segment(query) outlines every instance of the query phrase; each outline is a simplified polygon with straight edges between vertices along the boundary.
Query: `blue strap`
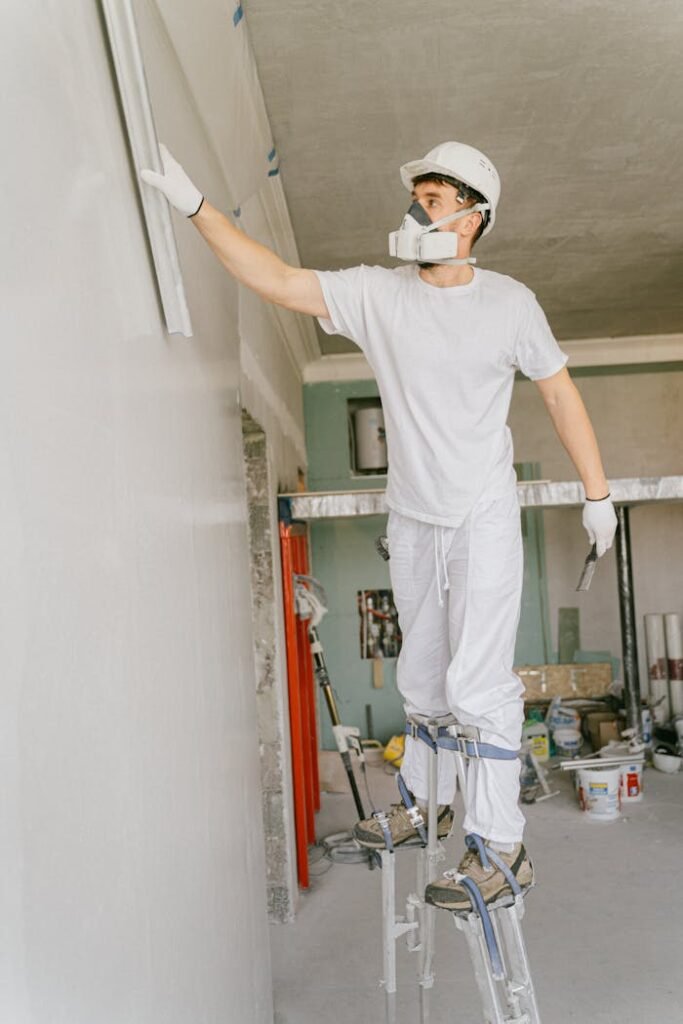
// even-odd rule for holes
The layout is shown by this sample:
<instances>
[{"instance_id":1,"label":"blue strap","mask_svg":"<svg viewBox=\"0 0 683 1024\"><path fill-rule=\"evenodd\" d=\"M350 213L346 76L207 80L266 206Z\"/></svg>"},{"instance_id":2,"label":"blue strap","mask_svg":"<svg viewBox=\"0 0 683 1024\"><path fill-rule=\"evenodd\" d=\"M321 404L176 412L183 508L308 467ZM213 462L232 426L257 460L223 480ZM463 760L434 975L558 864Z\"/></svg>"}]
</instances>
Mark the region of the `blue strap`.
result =
<instances>
[{"instance_id":1,"label":"blue strap","mask_svg":"<svg viewBox=\"0 0 683 1024\"><path fill-rule=\"evenodd\" d=\"M505 974L499 947L496 938L489 912L479 888L473 880L465 875L458 880L469 893L473 906L481 919L484 937L495 980L502 980Z\"/></svg>"},{"instance_id":2,"label":"blue strap","mask_svg":"<svg viewBox=\"0 0 683 1024\"><path fill-rule=\"evenodd\" d=\"M468 849L477 851L482 867L486 870L490 869L492 863L500 869L515 896L521 894L523 890L511 869L499 854L499 853L486 844L482 837L474 833L468 833L465 837L465 843Z\"/></svg>"},{"instance_id":3,"label":"blue strap","mask_svg":"<svg viewBox=\"0 0 683 1024\"><path fill-rule=\"evenodd\" d=\"M428 839L423 816L413 800L411 795L400 773L397 776L397 782L401 798L407 810L411 822L417 831L424 846L428 844Z\"/></svg>"},{"instance_id":4,"label":"blue strap","mask_svg":"<svg viewBox=\"0 0 683 1024\"><path fill-rule=\"evenodd\" d=\"M498 980L504 978L504 969L489 910L476 883L464 875L459 881L470 894L473 906L478 912L482 922L483 931L494 977ZM510 885L514 894L518 895L522 890L512 872L497 852L488 847L482 837L474 833L468 833L465 837L465 842L468 849L476 851L478 855L483 868L489 871L492 863L499 868Z\"/></svg>"},{"instance_id":5,"label":"blue strap","mask_svg":"<svg viewBox=\"0 0 683 1024\"><path fill-rule=\"evenodd\" d=\"M439 747L456 751L472 758L486 758L502 760L516 760L518 756L518 751L505 748L492 744L469 739L462 737L456 737L446 734L442 739L441 735L437 741Z\"/></svg>"},{"instance_id":6,"label":"blue strap","mask_svg":"<svg viewBox=\"0 0 683 1024\"><path fill-rule=\"evenodd\" d=\"M407 721L405 730L406 734L414 738L418 738L427 744L435 753L437 749L437 744L430 734L426 727L408 722Z\"/></svg>"},{"instance_id":7,"label":"blue strap","mask_svg":"<svg viewBox=\"0 0 683 1024\"><path fill-rule=\"evenodd\" d=\"M487 855L488 850L482 837L474 833L468 833L465 837L465 844L468 849L474 850L478 853L481 865L485 870L489 870L491 866L489 859Z\"/></svg>"},{"instance_id":8,"label":"blue strap","mask_svg":"<svg viewBox=\"0 0 683 1024\"><path fill-rule=\"evenodd\" d=\"M481 918L483 931L494 977L500 981L504 976L504 969L489 910L476 883L465 875L458 880L470 894L473 906ZM482 837L474 833L468 833L465 838L465 842L468 849L476 851L485 870L490 869L492 864L499 868L509 884L514 895L518 895L523 891L516 878L509 867L498 853L487 846Z\"/></svg>"},{"instance_id":9,"label":"blue strap","mask_svg":"<svg viewBox=\"0 0 683 1024\"><path fill-rule=\"evenodd\" d=\"M460 753L468 757L497 759L502 760L515 760L518 756L518 751L466 738L462 736L452 736L448 731L448 727L439 727L436 741L434 740L425 726L406 722L406 734L419 739L428 744L434 752L437 748L448 749Z\"/></svg>"}]
</instances>

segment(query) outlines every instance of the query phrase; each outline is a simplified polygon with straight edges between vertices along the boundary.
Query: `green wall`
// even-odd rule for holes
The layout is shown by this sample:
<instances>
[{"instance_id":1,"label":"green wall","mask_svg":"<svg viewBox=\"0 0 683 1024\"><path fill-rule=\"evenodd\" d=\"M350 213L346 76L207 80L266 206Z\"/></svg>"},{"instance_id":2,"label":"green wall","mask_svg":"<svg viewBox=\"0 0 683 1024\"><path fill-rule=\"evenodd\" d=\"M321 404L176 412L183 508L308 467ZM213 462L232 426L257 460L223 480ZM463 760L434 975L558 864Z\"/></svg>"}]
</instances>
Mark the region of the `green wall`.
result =
<instances>
[{"instance_id":1,"label":"green wall","mask_svg":"<svg viewBox=\"0 0 683 1024\"><path fill-rule=\"evenodd\" d=\"M357 607L357 590L390 588L389 567L375 551L375 538L386 530L386 516L313 521L310 529L312 570L327 592L329 610L319 630L330 675L343 724L358 726L366 736L366 705L371 705L374 737L383 742L404 728L402 703L395 684L395 659L384 660L384 687L378 690L373 686L371 661L360 657L360 618ZM378 396L375 381L309 384L303 389L308 459L308 489L324 491L379 488L385 485L384 475L354 475L351 470L347 418L347 400ZM525 571L521 618L515 657L515 664L536 664L550 661L549 611L545 568L542 512L523 510L522 523L525 552ZM321 705L322 747L335 748L326 707ZM540 477L538 463L515 466L520 480Z\"/></svg>"},{"instance_id":2,"label":"green wall","mask_svg":"<svg viewBox=\"0 0 683 1024\"><path fill-rule=\"evenodd\" d=\"M308 465L307 490L317 491L372 489L385 486L386 475L354 475L351 468L347 401L351 399L372 398L380 396L374 379L348 382L304 385L304 408Z\"/></svg>"},{"instance_id":3,"label":"green wall","mask_svg":"<svg viewBox=\"0 0 683 1024\"><path fill-rule=\"evenodd\" d=\"M312 572L322 582L328 597L329 611L318 628L342 722L359 727L363 736L367 736L365 705L371 704L374 737L384 742L395 733L400 732L405 723L401 700L395 685L397 659L384 659L384 685L382 689L373 688L371 660L360 658L360 617L357 606L357 591L363 589L390 588L388 565L375 551L375 538L386 530L386 516L353 518L317 521L311 527ZM321 704L322 737L325 750L334 747L327 709Z\"/></svg>"}]
</instances>

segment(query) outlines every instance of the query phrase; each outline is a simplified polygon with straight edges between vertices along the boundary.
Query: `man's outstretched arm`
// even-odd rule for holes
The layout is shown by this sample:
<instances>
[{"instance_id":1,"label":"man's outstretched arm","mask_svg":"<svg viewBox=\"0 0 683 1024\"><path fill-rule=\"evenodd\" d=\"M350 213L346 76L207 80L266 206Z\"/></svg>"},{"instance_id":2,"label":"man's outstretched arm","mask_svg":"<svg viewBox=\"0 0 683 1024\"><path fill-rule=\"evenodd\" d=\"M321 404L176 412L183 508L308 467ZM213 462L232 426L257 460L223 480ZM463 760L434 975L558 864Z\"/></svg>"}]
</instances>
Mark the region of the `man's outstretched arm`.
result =
<instances>
[{"instance_id":1,"label":"man's outstretched arm","mask_svg":"<svg viewBox=\"0 0 683 1024\"><path fill-rule=\"evenodd\" d=\"M271 250L250 238L232 224L228 218L205 200L182 168L164 146L160 146L164 170L162 175L146 169L140 172L143 181L159 189L172 205L191 220L228 271L239 281L269 301L294 311L321 317L329 317L319 280L313 271L289 266Z\"/></svg>"},{"instance_id":2,"label":"man's outstretched arm","mask_svg":"<svg viewBox=\"0 0 683 1024\"><path fill-rule=\"evenodd\" d=\"M583 522L591 540L597 544L597 553L600 557L612 544L617 522L609 494L610 489L605 474L595 433L583 401L566 368L548 378L536 382L558 435L574 464L583 483L587 501L584 509Z\"/></svg>"},{"instance_id":3,"label":"man's outstretched arm","mask_svg":"<svg viewBox=\"0 0 683 1024\"><path fill-rule=\"evenodd\" d=\"M604 471L596 437L583 401L566 368L551 377L535 381L538 387L559 437L572 460L583 483L587 498L594 499L604 498L610 490Z\"/></svg>"}]
</instances>

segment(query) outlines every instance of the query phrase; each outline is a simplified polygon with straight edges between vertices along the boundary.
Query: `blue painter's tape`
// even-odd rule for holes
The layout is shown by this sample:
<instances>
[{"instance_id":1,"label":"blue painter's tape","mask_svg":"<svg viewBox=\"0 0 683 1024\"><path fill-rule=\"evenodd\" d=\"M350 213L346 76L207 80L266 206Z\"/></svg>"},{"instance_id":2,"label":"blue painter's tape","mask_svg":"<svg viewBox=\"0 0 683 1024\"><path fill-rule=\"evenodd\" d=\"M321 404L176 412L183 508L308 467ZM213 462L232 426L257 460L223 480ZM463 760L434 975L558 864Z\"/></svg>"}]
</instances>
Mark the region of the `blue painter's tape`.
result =
<instances>
[{"instance_id":1,"label":"blue painter's tape","mask_svg":"<svg viewBox=\"0 0 683 1024\"><path fill-rule=\"evenodd\" d=\"M279 166L275 168L268 171L268 176L270 177L274 177L278 175L279 175L280 170Z\"/></svg>"},{"instance_id":2,"label":"blue painter's tape","mask_svg":"<svg viewBox=\"0 0 683 1024\"><path fill-rule=\"evenodd\" d=\"M233 23L236 28L242 19L244 15L244 11L241 2L236 9L233 15Z\"/></svg>"},{"instance_id":3,"label":"blue painter's tape","mask_svg":"<svg viewBox=\"0 0 683 1024\"><path fill-rule=\"evenodd\" d=\"M275 159L276 155L277 152L275 146L268 155L268 161L271 162Z\"/></svg>"}]
</instances>

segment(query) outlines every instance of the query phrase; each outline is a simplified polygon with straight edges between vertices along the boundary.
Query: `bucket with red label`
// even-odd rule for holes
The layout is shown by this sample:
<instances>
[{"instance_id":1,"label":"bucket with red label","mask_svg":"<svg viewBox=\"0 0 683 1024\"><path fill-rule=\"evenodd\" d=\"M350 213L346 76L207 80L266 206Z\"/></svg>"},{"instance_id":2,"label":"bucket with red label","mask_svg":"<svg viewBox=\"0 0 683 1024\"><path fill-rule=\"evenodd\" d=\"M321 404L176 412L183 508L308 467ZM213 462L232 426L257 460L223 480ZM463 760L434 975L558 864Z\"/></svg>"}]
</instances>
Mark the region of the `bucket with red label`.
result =
<instances>
[{"instance_id":1,"label":"bucket with red label","mask_svg":"<svg viewBox=\"0 0 683 1024\"><path fill-rule=\"evenodd\" d=\"M622 806L626 804L637 802L643 799L643 764L639 763L634 763L621 766L620 779L620 797Z\"/></svg>"}]
</instances>

